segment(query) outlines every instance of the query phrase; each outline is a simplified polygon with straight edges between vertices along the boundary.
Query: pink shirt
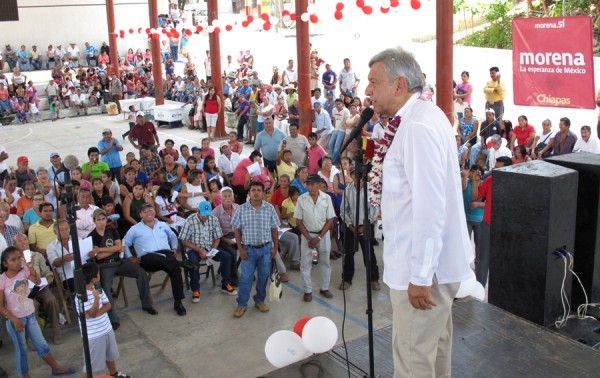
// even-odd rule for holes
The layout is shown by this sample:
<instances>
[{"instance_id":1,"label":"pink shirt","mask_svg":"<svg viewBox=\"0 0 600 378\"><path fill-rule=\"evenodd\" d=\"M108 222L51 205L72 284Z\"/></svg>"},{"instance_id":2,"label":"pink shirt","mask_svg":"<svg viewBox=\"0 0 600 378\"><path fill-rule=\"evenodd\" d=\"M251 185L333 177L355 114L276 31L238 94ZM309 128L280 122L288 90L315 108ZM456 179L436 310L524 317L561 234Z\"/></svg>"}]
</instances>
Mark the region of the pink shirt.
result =
<instances>
[{"instance_id":1,"label":"pink shirt","mask_svg":"<svg viewBox=\"0 0 600 378\"><path fill-rule=\"evenodd\" d=\"M314 148L310 146L307 151L308 159L308 166L309 174L316 174L319 170L318 162L322 157L326 156L326 152L321 146L317 144Z\"/></svg>"},{"instance_id":2,"label":"pink shirt","mask_svg":"<svg viewBox=\"0 0 600 378\"><path fill-rule=\"evenodd\" d=\"M35 310L33 300L28 298L30 290L28 277L29 279L30 272L26 266L13 277L9 279L4 272L0 277L0 288L4 293L6 303L6 307L12 314L18 318L23 318L32 314Z\"/></svg>"}]
</instances>

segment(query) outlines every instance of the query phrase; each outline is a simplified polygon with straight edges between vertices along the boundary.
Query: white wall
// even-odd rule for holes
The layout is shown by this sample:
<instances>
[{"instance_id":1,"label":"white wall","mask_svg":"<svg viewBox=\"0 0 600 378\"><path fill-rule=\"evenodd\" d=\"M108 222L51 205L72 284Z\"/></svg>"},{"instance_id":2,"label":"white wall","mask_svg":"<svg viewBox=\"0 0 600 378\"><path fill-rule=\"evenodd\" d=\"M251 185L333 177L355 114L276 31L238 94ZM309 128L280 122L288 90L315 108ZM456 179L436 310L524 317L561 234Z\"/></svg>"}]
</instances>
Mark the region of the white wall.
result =
<instances>
[{"instance_id":1,"label":"white wall","mask_svg":"<svg viewBox=\"0 0 600 378\"><path fill-rule=\"evenodd\" d=\"M32 45L37 45L39 50L45 51L49 43L55 45L61 43L66 50L70 42L77 42L79 49L84 50L84 42L89 42L99 48L102 41L108 42L107 20L105 0L19 0L19 21L9 22L0 22L0 49L4 50L5 44L10 44L14 50L18 50L19 46L25 44L29 50ZM115 6L115 18L116 28L126 30L125 39L116 39L121 54L125 53L128 47L145 49L147 45L146 36L137 34L138 27L149 28L148 0L114 0ZM168 0L158 0L160 14L168 9ZM135 29L135 34L131 35L127 32L129 28Z\"/></svg>"}]
</instances>

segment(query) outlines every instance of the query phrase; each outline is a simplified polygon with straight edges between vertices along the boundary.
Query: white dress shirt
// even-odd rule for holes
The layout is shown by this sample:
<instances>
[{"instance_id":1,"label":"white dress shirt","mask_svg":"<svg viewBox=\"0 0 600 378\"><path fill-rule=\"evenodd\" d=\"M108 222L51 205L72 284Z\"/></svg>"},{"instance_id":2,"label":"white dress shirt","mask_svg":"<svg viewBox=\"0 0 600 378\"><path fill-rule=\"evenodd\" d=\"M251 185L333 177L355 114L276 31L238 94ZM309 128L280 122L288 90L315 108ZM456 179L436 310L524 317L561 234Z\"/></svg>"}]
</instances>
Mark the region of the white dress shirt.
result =
<instances>
[{"instance_id":1,"label":"white dress shirt","mask_svg":"<svg viewBox=\"0 0 600 378\"><path fill-rule=\"evenodd\" d=\"M512 158L512 151L508 148L504 142L504 137L503 140L501 147L497 150L493 147L489 149L489 158L488 156L489 168L490 170L494 169L496 161L498 158L503 156L507 157Z\"/></svg>"},{"instance_id":2,"label":"white dress shirt","mask_svg":"<svg viewBox=\"0 0 600 378\"><path fill-rule=\"evenodd\" d=\"M582 139L584 138L578 138L575 144L573 152L588 152L598 154L600 154L600 141L598 138L590 136L587 142Z\"/></svg>"},{"instance_id":3,"label":"white dress shirt","mask_svg":"<svg viewBox=\"0 0 600 378\"><path fill-rule=\"evenodd\" d=\"M221 154L218 160L218 167L224 174L229 175L233 174L235 170L241 159L240 154L233 152L231 154L231 158L227 158L226 154Z\"/></svg>"},{"instance_id":4,"label":"white dress shirt","mask_svg":"<svg viewBox=\"0 0 600 378\"><path fill-rule=\"evenodd\" d=\"M95 225L94 221L92 217L93 211L99 208L93 205L89 205L87 209L82 208L76 211L76 223L78 238L82 239L86 238L89 234L89 233L95 229Z\"/></svg>"},{"instance_id":5,"label":"white dress shirt","mask_svg":"<svg viewBox=\"0 0 600 378\"><path fill-rule=\"evenodd\" d=\"M402 117L401 123L385 158L383 166L382 209L382 221L385 238L383 258L384 262L384 282L392 289L407 290L409 283L421 286L431 286L434 274L439 284L460 282L473 276L469 265L473 253L466 227L466 220L463 206L460 173L456 160L456 143L452 128L443 112L431 101L419 100L415 93L396 114Z\"/></svg>"}]
</instances>

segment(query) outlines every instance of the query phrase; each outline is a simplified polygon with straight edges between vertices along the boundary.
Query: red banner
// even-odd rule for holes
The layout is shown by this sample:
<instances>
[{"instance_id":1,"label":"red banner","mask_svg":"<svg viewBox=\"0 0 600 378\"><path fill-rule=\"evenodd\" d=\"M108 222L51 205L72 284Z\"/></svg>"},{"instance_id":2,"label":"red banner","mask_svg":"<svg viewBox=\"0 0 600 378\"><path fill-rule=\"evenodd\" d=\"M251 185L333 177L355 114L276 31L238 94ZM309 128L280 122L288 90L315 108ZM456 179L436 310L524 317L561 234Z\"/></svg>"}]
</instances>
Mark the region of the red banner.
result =
<instances>
[{"instance_id":1,"label":"red banner","mask_svg":"<svg viewBox=\"0 0 600 378\"><path fill-rule=\"evenodd\" d=\"M513 73L514 105L535 106L593 109L596 107L595 102L593 52L593 38L592 19L587 16L575 16L573 17L539 18L527 18L513 19L512 27L513 37Z\"/></svg>"}]
</instances>

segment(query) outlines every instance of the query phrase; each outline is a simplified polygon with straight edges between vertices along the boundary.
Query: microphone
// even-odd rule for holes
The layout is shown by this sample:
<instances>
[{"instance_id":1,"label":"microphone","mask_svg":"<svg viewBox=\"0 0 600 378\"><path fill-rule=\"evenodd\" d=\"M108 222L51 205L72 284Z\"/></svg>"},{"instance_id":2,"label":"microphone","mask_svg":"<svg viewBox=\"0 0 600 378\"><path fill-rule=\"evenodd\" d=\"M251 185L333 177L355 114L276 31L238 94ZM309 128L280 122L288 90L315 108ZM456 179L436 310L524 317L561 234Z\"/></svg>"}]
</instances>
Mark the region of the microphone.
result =
<instances>
[{"instance_id":1,"label":"microphone","mask_svg":"<svg viewBox=\"0 0 600 378\"><path fill-rule=\"evenodd\" d=\"M372 118L374 114L374 110L371 108L365 108L361 114L360 119L358 123L355 127L350 134L348 139L341 149L340 154L347 148L349 144L359 137L362 131L363 126Z\"/></svg>"},{"instance_id":2,"label":"microphone","mask_svg":"<svg viewBox=\"0 0 600 378\"><path fill-rule=\"evenodd\" d=\"M56 176L60 174L61 173L68 172L78 167L79 163L77 157L73 155L66 155L60 167L55 173Z\"/></svg>"}]
</instances>

